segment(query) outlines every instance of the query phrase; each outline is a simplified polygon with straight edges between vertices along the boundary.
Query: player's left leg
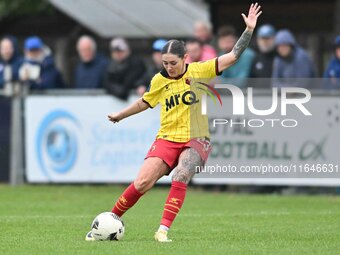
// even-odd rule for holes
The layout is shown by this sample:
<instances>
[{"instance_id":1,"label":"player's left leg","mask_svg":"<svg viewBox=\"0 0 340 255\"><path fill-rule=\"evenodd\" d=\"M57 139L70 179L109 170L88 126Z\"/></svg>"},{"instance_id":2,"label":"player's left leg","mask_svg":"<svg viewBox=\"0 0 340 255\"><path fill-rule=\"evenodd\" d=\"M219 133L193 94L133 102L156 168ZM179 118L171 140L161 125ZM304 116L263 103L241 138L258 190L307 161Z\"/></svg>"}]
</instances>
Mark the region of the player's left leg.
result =
<instances>
[{"instance_id":1,"label":"player's left leg","mask_svg":"<svg viewBox=\"0 0 340 255\"><path fill-rule=\"evenodd\" d=\"M183 204L185 198L187 186L193 176L194 176L197 166L204 166L204 161L196 150L192 148L185 148L179 157L179 161L177 167L173 171L172 182L169 194L167 199L165 203L163 215L160 225L159 230L155 233L155 237L156 241L163 242L167 242L171 241L167 236L167 232L171 226L175 218L179 212Z\"/></svg>"}]
</instances>

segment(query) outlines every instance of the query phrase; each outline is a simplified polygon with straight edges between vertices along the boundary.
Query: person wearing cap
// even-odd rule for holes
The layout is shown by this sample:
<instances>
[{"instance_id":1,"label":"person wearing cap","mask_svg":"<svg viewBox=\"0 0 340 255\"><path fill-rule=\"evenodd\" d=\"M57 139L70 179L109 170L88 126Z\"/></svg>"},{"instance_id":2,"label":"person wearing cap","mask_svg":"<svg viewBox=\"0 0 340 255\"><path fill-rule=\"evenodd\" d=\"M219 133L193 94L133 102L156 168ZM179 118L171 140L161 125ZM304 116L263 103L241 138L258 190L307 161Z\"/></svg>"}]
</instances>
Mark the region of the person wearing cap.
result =
<instances>
[{"instance_id":1,"label":"person wearing cap","mask_svg":"<svg viewBox=\"0 0 340 255\"><path fill-rule=\"evenodd\" d=\"M131 53L130 47L126 40L122 38L116 38L111 41L110 45L111 53L111 60L106 71L104 81L104 87L106 88L107 92L123 100L127 100L131 92L135 92L139 85L138 80L143 76L146 69L144 62L140 58Z\"/></svg>"},{"instance_id":2,"label":"person wearing cap","mask_svg":"<svg viewBox=\"0 0 340 255\"><path fill-rule=\"evenodd\" d=\"M154 42L152 46L153 51L152 56L153 63L152 68L153 66L153 72L152 70L153 75L151 76L154 76L157 72L161 71L163 67L162 56L161 52L163 48L167 42L167 40L163 39L159 39L155 41ZM151 82L151 79L150 80Z\"/></svg>"},{"instance_id":3,"label":"person wearing cap","mask_svg":"<svg viewBox=\"0 0 340 255\"><path fill-rule=\"evenodd\" d=\"M167 42L165 39L158 39L153 42L152 47L152 63L148 64L146 67L146 71L143 76L139 79L137 83L138 85L137 89L137 93L140 97L141 96L145 93L151 82L152 77L163 69L163 65L161 51L164 46Z\"/></svg>"},{"instance_id":4,"label":"person wearing cap","mask_svg":"<svg viewBox=\"0 0 340 255\"><path fill-rule=\"evenodd\" d=\"M1 39L0 44L0 88L4 88L8 83L8 85L13 81L19 81L19 69L23 62L23 58L20 53L18 45L17 40L14 36L6 36Z\"/></svg>"},{"instance_id":5,"label":"person wearing cap","mask_svg":"<svg viewBox=\"0 0 340 255\"><path fill-rule=\"evenodd\" d=\"M74 87L78 89L94 89L103 88L103 81L105 73L107 67L109 62L107 58L101 54L97 52L97 46L95 41L92 37L87 35L83 35L78 39L76 47L79 57L79 61L76 67L74 77Z\"/></svg>"},{"instance_id":6,"label":"person wearing cap","mask_svg":"<svg viewBox=\"0 0 340 255\"><path fill-rule=\"evenodd\" d=\"M296 41L292 33L289 30L285 29L277 32L275 39L275 44L277 55L274 59L272 77L274 78L272 86L277 87L295 86L308 88L312 84L306 79L290 79L293 78L312 78L316 76L315 68L313 63L311 59L307 53Z\"/></svg>"},{"instance_id":7,"label":"person wearing cap","mask_svg":"<svg viewBox=\"0 0 340 255\"><path fill-rule=\"evenodd\" d=\"M256 35L256 39L258 51L254 59L252 64L250 73L250 77L255 78L270 78L272 75L272 70L273 62L275 55L275 50L274 41L276 32L274 26L267 24L260 26L258 30ZM262 84L258 83L260 85L255 87L270 87L270 83L266 83Z\"/></svg>"},{"instance_id":8,"label":"person wearing cap","mask_svg":"<svg viewBox=\"0 0 340 255\"><path fill-rule=\"evenodd\" d=\"M334 55L330 60L325 71L324 72L324 77L326 81L323 85L324 90L325 89L340 89L340 35L339 35L335 38L334 47Z\"/></svg>"},{"instance_id":9,"label":"person wearing cap","mask_svg":"<svg viewBox=\"0 0 340 255\"><path fill-rule=\"evenodd\" d=\"M55 65L54 60L51 54L51 50L44 44L40 37L36 36L31 36L26 39L24 43L24 62L19 71L19 76L21 80L29 85L31 89L35 90L46 89L51 89L60 88L64 87L64 83L62 77L60 73L57 69Z\"/></svg>"}]
</instances>

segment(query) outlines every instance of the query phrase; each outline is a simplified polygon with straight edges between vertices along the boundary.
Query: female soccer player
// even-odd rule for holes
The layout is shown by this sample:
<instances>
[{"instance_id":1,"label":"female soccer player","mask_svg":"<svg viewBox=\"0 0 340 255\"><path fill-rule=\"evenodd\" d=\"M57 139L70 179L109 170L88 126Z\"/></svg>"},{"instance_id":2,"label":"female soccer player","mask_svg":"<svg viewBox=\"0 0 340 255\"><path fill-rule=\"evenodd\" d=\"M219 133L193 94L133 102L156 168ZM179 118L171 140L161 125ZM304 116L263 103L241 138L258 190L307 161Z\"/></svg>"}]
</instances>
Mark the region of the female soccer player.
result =
<instances>
[{"instance_id":1,"label":"female soccer player","mask_svg":"<svg viewBox=\"0 0 340 255\"><path fill-rule=\"evenodd\" d=\"M232 51L217 58L205 62L185 64L187 56L184 44L176 40L169 40L162 50L162 58L164 69L154 76L147 92L133 104L119 112L108 115L109 120L116 123L132 115L161 104L161 125L156 138L148 153L136 179L123 193L111 211L120 217L138 201L140 197L153 187L157 180L173 171L172 182L169 194L165 204L160 226L154 237L157 242L170 242L167 236L168 231L183 204L186 193L187 185L196 172L197 166L204 166L211 148L206 115L202 115L198 106L201 98L197 94L197 90L193 90L193 81L205 79L211 79L236 62L249 43L258 18L262 12L259 4L251 4L248 15L241 14L246 24L246 28L234 47ZM91 231L86 235L86 240L94 240Z\"/></svg>"}]
</instances>

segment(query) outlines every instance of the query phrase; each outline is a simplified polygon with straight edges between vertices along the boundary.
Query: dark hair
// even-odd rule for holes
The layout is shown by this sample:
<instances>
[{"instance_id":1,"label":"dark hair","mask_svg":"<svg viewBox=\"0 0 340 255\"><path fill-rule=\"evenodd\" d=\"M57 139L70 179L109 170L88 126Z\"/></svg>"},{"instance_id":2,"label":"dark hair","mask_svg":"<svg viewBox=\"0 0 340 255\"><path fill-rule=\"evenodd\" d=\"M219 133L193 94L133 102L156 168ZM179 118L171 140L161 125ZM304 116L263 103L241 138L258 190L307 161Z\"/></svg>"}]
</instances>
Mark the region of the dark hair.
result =
<instances>
[{"instance_id":1,"label":"dark hair","mask_svg":"<svg viewBox=\"0 0 340 255\"><path fill-rule=\"evenodd\" d=\"M181 58L183 58L186 52L186 50L185 45L183 41L175 40L169 40L164 46L161 51L161 55L169 53L175 55L176 55Z\"/></svg>"},{"instance_id":2,"label":"dark hair","mask_svg":"<svg viewBox=\"0 0 340 255\"><path fill-rule=\"evenodd\" d=\"M203 45L202 41L198 40L200 39L194 38L190 38L186 40L186 44L199 44L200 47L204 46Z\"/></svg>"},{"instance_id":3,"label":"dark hair","mask_svg":"<svg viewBox=\"0 0 340 255\"><path fill-rule=\"evenodd\" d=\"M217 36L218 38L228 36L232 36L236 37L236 31L234 27L227 25L220 27L217 32Z\"/></svg>"}]
</instances>

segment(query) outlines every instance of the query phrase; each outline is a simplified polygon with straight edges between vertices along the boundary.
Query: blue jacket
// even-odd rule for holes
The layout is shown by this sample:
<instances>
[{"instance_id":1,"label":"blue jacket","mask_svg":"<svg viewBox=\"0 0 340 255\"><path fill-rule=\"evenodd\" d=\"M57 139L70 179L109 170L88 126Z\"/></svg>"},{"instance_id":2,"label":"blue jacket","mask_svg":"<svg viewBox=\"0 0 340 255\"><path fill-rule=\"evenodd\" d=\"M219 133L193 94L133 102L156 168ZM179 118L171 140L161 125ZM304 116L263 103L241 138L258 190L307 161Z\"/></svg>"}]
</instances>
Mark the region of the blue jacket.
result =
<instances>
[{"instance_id":1,"label":"blue jacket","mask_svg":"<svg viewBox=\"0 0 340 255\"><path fill-rule=\"evenodd\" d=\"M251 68L253 60L255 56L255 52L251 49L247 48L241 55L237 62L235 64L224 70L219 78L220 81L223 82L227 83L231 83L241 88L246 86L246 79L251 76L250 75ZM224 54L225 53L220 53L220 55Z\"/></svg>"},{"instance_id":2,"label":"blue jacket","mask_svg":"<svg viewBox=\"0 0 340 255\"><path fill-rule=\"evenodd\" d=\"M326 80L322 87L325 89L333 89L335 88L340 89L340 59L333 57L330 61L324 73L324 78L326 78Z\"/></svg>"},{"instance_id":3,"label":"blue jacket","mask_svg":"<svg viewBox=\"0 0 340 255\"><path fill-rule=\"evenodd\" d=\"M11 80L14 81L18 81L19 79L19 69L23 62L23 58L20 54L19 48L18 46L17 39L13 36L6 36L2 39L8 39L12 42L13 50L14 48L13 55L9 61L4 61L2 58L0 61L0 88L3 88L5 82L4 79L4 71L6 66L9 65L11 68L12 73L12 77Z\"/></svg>"},{"instance_id":4,"label":"blue jacket","mask_svg":"<svg viewBox=\"0 0 340 255\"><path fill-rule=\"evenodd\" d=\"M316 76L314 64L311 59L308 55L306 51L299 46L296 42L292 34L287 30L282 30L277 33L275 40L276 45L284 44L288 44L292 46L292 51L289 57L283 58L278 55L274 59L273 68L273 72L272 77L278 79L274 79L274 86L284 87L285 86L291 86L308 87L310 83L299 80L301 81L296 80L296 84L287 84L292 82L289 78L311 78Z\"/></svg>"},{"instance_id":5,"label":"blue jacket","mask_svg":"<svg viewBox=\"0 0 340 255\"><path fill-rule=\"evenodd\" d=\"M99 54L97 54L93 60L91 62L85 63L80 62L77 66L75 72L75 88L92 89L99 88L103 88L103 84L104 74L105 74L108 63L109 62L107 58Z\"/></svg>"},{"instance_id":6,"label":"blue jacket","mask_svg":"<svg viewBox=\"0 0 340 255\"><path fill-rule=\"evenodd\" d=\"M65 87L62 77L60 73L57 69L55 65L53 57L49 55L44 58L42 62L33 61L31 60L25 59L24 63L29 63L31 64L40 66L40 77L38 81L29 81L30 87L30 88L34 90L41 89L52 89L61 88Z\"/></svg>"}]
</instances>

